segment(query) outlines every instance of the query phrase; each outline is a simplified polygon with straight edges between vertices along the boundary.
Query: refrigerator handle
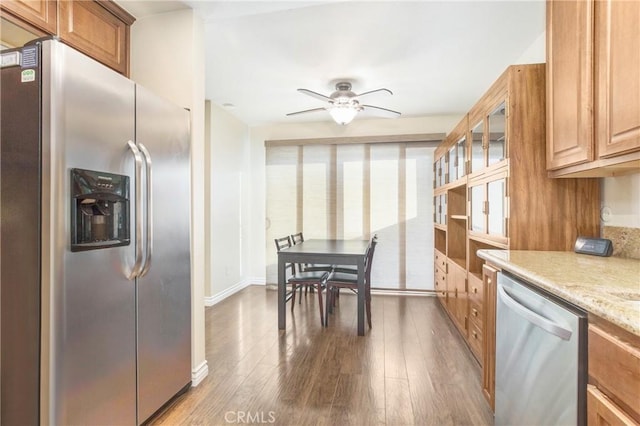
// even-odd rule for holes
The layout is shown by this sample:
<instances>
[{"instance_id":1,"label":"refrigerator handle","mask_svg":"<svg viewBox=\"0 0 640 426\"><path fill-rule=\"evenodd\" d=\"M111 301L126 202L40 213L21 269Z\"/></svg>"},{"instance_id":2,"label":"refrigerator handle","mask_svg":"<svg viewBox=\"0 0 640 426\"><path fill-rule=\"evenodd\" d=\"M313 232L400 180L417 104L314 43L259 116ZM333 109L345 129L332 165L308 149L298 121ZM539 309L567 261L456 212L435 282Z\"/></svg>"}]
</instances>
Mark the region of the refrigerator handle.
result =
<instances>
[{"instance_id":1,"label":"refrigerator handle","mask_svg":"<svg viewBox=\"0 0 640 426\"><path fill-rule=\"evenodd\" d=\"M128 277L129 281L135 279L139 274L143 259L142 242L142 217L141 213L142 205L142 158L139 150L135 144L130 140L126 143L132 152L135 160L135 208L136 212L135 223L135 230L136 234L135 243L136 244L135 251L136 251L135 262L130 275Z\"/></svg>"},{"instance_id":2,"label":"refrigerator handle","mask_svg":"<svg viewBox=\"0 0 640 426\"><path fill-rule=\"evenodd\" d=\"M138 143L139 148L143 156L146 166L146 242L145 246L146 252L146 256L143 269L140 273L140 277L144 276L149 270L151 266L153 247L152 228L153 230L152 217L153 217L152 212L153 205L152 200L152 163L150 154L146 147L142 143Z\"/></svg>"},{"instance_id":3,"label":"refrigerator handle","mask_svg":"<svg viewBox=\"0 0 640 426\"><path fill-rule=\"evenodd\" d=\"M502 285L498 285L498 295L500 300L508 307L528 321L549 333L564 340L569 340L572 334L572 331L563 327L559 324L550 320L531 310L519 303L507 293L506 289Z\"/></svg>"}]
</instances>

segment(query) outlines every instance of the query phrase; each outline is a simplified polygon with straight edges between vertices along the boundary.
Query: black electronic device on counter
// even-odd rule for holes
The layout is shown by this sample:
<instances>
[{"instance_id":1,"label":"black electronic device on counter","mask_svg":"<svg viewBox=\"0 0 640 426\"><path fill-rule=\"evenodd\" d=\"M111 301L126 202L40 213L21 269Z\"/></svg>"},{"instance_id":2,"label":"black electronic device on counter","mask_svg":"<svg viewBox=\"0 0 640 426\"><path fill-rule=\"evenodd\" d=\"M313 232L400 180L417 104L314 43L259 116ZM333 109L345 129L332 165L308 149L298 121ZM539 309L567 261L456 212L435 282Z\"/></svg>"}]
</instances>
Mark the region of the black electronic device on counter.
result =
<instances>
[{"instance_id":1,"label":"black electronic device on counter","mask_svg":"<svg viewBox=\"0 0 640 426\"><path fill-rule=\"evenodd\" d=\"M611 256L613 250L613 246L611 240L602 238L595 238L585 237L579 236L576 241L574 249L576 253L593 255L598 256L606 257Z\"/></svg>"}]
</instances>

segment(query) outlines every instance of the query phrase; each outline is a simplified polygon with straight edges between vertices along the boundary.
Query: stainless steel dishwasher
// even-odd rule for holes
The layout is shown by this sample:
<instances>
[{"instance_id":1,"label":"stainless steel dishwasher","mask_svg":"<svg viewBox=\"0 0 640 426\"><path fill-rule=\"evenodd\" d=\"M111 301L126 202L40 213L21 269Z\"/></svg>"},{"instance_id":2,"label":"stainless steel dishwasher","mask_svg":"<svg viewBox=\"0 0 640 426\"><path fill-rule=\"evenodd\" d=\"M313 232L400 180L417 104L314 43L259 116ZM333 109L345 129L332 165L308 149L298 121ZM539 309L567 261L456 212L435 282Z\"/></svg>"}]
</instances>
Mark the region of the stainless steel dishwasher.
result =
<instances>
[{"instance_id":1,"label":"stainless steel dishwasher","mask_svg":"<svg viewBox=\"0 0 640 426\"><path fill-rule=\"evenodd\" d=\"M536 289L508 273L499 273L497 289L496 338L495 419L495 425L586 425L586 365L587 349L586 345L587 319L583 311Z\"/></svg>"}]
</instances>

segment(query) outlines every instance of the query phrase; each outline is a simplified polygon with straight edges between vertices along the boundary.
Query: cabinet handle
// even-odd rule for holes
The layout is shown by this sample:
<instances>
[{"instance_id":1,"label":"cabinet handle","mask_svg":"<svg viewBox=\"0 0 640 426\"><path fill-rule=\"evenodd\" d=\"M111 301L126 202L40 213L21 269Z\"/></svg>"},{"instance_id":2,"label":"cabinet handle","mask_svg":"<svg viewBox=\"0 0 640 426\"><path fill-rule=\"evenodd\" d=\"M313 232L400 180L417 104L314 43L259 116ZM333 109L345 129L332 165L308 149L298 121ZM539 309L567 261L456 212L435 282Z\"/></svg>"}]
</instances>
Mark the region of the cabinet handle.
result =
<instances>
[{"instance_id":1,"label":"cabinet handle","mask_svg":"<svg viewBox=\"0 0 640 426\"><path fill-rule=\"evenodd\" d=\"M473 288L473 293L476 294L478 293L478 288L476 287Z\"/></svg>"},{"instance_id":2,"label":"cabinet handle","mask_svg":"<svg viewBox=\"0 0 640 426\"><path fill-rule=\"evenodd\" d=\"M491 278L487 278L487 283L490 284L492 283L492 279Z\"/></svg>"},{"instance_id":3,"label":"cabinet handle","mask_svg":"<svg viewBox=\"0 0 640 426\"><path fill-rule=\"evenodd\" d=\"M476 309L474 308L472 308L472 315L475 317L479 316L478 315L478 313Z\"/></svg>"},{"instance_id":4,"label":"cabinet handle","mask_svg":"<svg viewBox=\"0 0 640 426\"><path fill-rule=\"evenodd\" d=\"M477 337L477 333L474 329L474 331L472 331L472 334L475 340L476 339L477 341L478 335Z\"/></svg>"}]
</instances>

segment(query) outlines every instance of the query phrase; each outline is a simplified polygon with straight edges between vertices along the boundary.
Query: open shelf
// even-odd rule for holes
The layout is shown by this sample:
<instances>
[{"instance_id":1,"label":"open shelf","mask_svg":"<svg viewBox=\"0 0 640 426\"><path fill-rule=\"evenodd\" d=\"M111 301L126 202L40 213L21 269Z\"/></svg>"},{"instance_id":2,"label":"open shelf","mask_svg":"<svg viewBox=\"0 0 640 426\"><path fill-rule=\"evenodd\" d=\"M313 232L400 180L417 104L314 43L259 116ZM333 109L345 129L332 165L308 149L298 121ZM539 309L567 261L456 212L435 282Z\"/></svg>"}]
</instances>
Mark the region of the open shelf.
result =
<instances>
[{"instance_id":1,"label":"open shelf","mask_svg":"<svg viewBox=\"0 0 640 426\"><path fill-rule=\"evenodd\" d=\"M447 257L454 259L462 259L461 264L466 266L466 243L467 237L466 230L467 226L466 221L454 220L450 220L447 229Z\"/></svg>"},{"instance_id":2,"label":"open shelf","mask_svg":"<svg viewBox=\"0 0 640 426\"><path fill-rule=\"evenodd\" d=\"M467 214L467 185L461 185L448 190L447 210L449 217L454 217L454 216L466 218Z\"/></svg>"},{"instance_id":3,"label":"open shelf","mask_svg":"<svg viewBox=\"0 0 640 426\"><path fill-rule=\"evenodd\" d=\"M463 269L466 269L466 259L462 258L448 257L449 260L453 262L459 266Z\"/></svg>"},{"instance_id":4,"label":"open shelf","mask_svg":"<svg viewBox=\"0 0 640 426\"><path fill-rule=\"evenodd\" d=\"M444 230L436 226L434 230L435 249L439 251L444 254L446 254L446 230Z\"/></svg>"},{"instance_id":5,"label":"open shelf","mask_svg":"<svg viewBox=\"0 0 640 426\"><path fill-rule=\"evenodd\" d=\"M477 250L486 249L504 249L499 245L491 244L486 242L469 238L469 268L468 273L477 277L482 281L482 267L484 263L484 260L477 256Z\"/></svg>"}]
</instances>

